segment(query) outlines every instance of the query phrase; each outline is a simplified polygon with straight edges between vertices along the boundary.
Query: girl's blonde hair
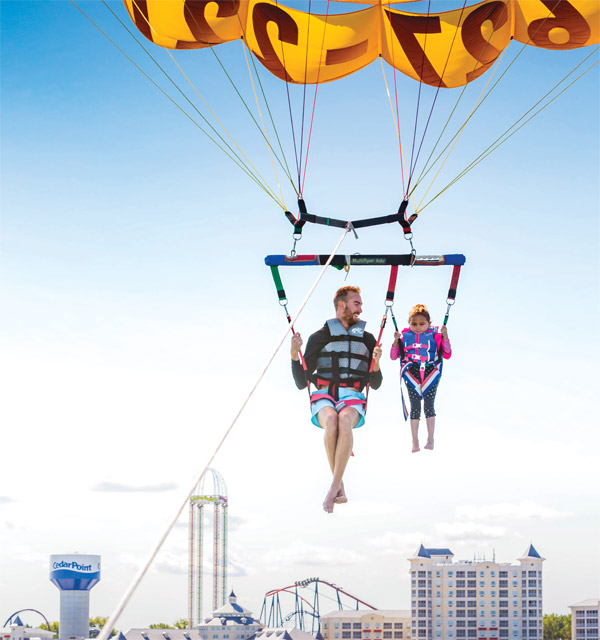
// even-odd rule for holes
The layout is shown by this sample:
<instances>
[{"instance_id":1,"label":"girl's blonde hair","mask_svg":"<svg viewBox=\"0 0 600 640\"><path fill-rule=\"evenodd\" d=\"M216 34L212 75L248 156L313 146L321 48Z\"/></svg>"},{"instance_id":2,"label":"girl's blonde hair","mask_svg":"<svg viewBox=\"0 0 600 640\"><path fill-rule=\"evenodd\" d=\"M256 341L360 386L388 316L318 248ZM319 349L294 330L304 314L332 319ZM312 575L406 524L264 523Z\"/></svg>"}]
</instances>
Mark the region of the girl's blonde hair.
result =
<instances>
[{"instance_id":1,"label":"girl's blonde hair","mask_svg":"<svg viewBox=\"0 0 600 640\"><path fill-rule=\"evenodd\" d=\"M429 313L426 306L423 304L417 304L409 311L409 322L412 317L417 315L421 315L426 318L427 322L431 322Z\"/></svg>"}]
</instances>

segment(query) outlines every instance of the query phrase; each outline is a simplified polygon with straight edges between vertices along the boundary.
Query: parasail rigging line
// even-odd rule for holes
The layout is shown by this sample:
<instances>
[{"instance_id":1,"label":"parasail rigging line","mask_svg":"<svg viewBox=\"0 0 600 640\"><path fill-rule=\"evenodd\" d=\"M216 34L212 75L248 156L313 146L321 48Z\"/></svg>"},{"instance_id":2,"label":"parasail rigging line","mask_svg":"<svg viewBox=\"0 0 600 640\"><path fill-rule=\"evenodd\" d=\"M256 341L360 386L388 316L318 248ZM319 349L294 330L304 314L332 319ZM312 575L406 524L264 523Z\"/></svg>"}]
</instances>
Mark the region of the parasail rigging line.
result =
<instances>
[{"instance_id":1,"label":"parasail rigging line","mask_svg":"<svg viewBox=\"0 0 600 640\"><path fill-rule=\"evenodd\" d=\"M302 183L301 179L303 156L304 134L305 120L306 96L307 86L306 82L307 78L308 60L308 55L309 49L307 45L305 56L304 82L303 89L302 112L300 142L299 164L298 175L298 190L302 198ZM310 42L310 19L307 22L307 42ZM309 0L308 10L308 14L311 15L311 10L312 0ZM315 90L315 99L316 97L316 88ZM282 51L283 49L283 42L282 44Z\"/></svg>"},{"instance_id":2,"label":"parasail rigging line","mask_svg":"<svg viewBox=\"0 0 600 640\"><path fill-rule=\"evenodd\" d=\"M543 26L546 20L549 20L554 10L561 0L557 0L555 4L528 39L522 46L520 50L502 73L482 99L481 95L485 92L493 77L499 68L499 64L507 49L505 48L494 64L496 67L477 100L474 107L469 115L450 139L444 148L429 166L430 161L440 141L468 87L468 83L464 85L448 118L434 145L416 182L413 187L413 192L424 178L433 168L451 145L455 146L454 140L461 135L469 119L476 112L491 93L493 89L497 86L531 41L532 39ZM485 51L484 47L472 70L474 71L480 61L482 56ZM486 42L486 48L489 43L493 33L491 33ZM434 178L430 186L427 190L428 192L436 178ZM445 163L450 153L451 149L443 162ZM424 199L424 196L420 201L419 206Z\"/></svg>"},{"instance_id":3,"label":"parasail rigging line","mask_svg":"<svg viewBox=\"0 0 600 640\"><path fill-rule=\"evenodd\" d=\"M448 150L437 171L415 209L420 210L420 207L439 175L454 148L458 142L470 119L478 107L483 95L493 78L507 49L504 49L494 65L494 70L490 75L477 100L469 115L459 129L447 144L428 170L422 174L423 177L432 170L439 160L440 157ZM458 104L458 100L453 110L446 124L448 124ZM421 179L421 175L413 187L413 194ZM435 147L440 142L443 131L438 138Z\"/></svg>"},{"instance_id":4,"label":"parasail rigging line","mask_svg":"<svg viewBox=\"0 0 600 640\"><path fill-rule=\"evenodd\" d=\"M287 326L250 391L242 403L234 418L227 428L203 469L194 480L190 489L147 559L145 563L139 570L133 581L117 605L114 611L107 620L99 634L96 640L108 640L111 631L115 626L121 614L151 566L158 553L186 507L198 483L211 466L213 462L266 373L290 331L289 325ZM347 227L344 231L327 262L320 271L318 276L309 290L292 320L295 323L318 285L345 238L351 229Z\"/></svg>"},{"instance_id":5,"label":"parasail rigging line","mask_svg":"<svg viewBox=\"0 0 600 640\"><path fill-rule=\"evenodd\" d=\"M226 142L224 144L228 151L222 146L179 104L155 81L113 40L108 35L74 0L69 0L107 39L118 50L175 106L208 138L264 191L270 197L278 204L285 208L285 205L279 201L277 197L266 183L262 183L244 164Z\"/></svg>"},{"instance_id":6,"label":"parasail rigging line","mask_svg":"<svg viewBox=\"0 0 600 640\"><path fill-rule=\"evenodd\" d=\"M282 153L282 160L271 146L262 129L244 98L226 68L221 59L216 52L214 47L208 47L220 66L222 70L253 122L259 132L263 137L269 146L279 164L292 184L293 182L287 161L280 143L280 149ZM183 6L194 22L199 31L205 34L203 27L198 22L195 15L190 9L187 3Z\"/></svg>"},{"instance_id":7,"label":"parasail rigging line","mask_svg":"<svg viewBox=\"0 0 600 640\"><path fill-rule=\"evenodd\" d=\"M394 85L395 101L396 108L395 112L392 104L391 97L384 68L381 53L379 57L389 102L396 128L399 146L399 152L401 168L402 188L403 198L406 198L405 173L405 167L404 156L401 138L400 126L399 107L395 59L395 48L393 45L391 48ZM391 2L388 2L388 10L391 11Z\"/></svg>"},{"instance_id":8,"label":"parasail rigging line","mask_svg":"<svg viewBox=\"0 0 600 640\"><path fill-rule=\"evenodd\" d=\"M248 164L266 186L267 181L263 178L258 170L246 155L208 104L201 95L196 87L169 50L165 49L168 55L199 98L207 109L244 158ZM170 76L137 39L129 29L109 6L106 0L102 0L102 2L112 14L148 55L176 88L196 111L207 123L216 134L219 135L216 130L200 112ZM154 28L144 13L137 4L137 0L132 0L133 4L148 25L152 32L156 33ZM281 200L284 207L283 195L281 193Z\"/></svg>"},{"instance_id":9,"label":"parasail rigging line","mask_svg":"<svg viewBox=\"0 0 600 640\"><path fill-rule=\"evenodd\" d=\"M329 10L330 6L330 0L327 0L325 19L325 25L323 31L323 36L321 44L319 59L319 65L317 73L317 77L315 87L308 139L307 141L306 154L304 163L304 167L300 191L300 197L302 197L306 176L308 162L308 158L311 141L316 106L317 96L319 85L321 66L324 49L325 35L328 23Z\"/></svg>"},{"instance_id":10,"label":"parasail rigging line","mask_svg":"<svg viewBox=\"0 0 600 640\"><path fill-rule=\"evenodd\" d=\"M249 63L248 56L246 52L246 47L242 46L244 56L247 66L256 104L263 130L263 135L265 138L275 177L282 199L284 200L280 182L275 164L273 160L272 147L268 140L267 132L262 114L258 97ZM291 173L287 173L293 188L295 189L294 183L291 177ZM287 160L286 165L287 167Z\"/></svg>"},{"instance_id":11,"label":"parasail rigging line","mask_svg":"<svg viewBox=\"0 0 600 640\"><path fill-rule=\"evenodd\" d=\"M590 57L600 49L599 45L582 61L561 80L522 116L491 144L478 156L441 191L433 198L424 205L420 210L422 210L434 201L438 197L454 184L505 142L567 90L600 62L600 59L591 64L588 68L571 82L563 89L542 106L518 127L511 132L510 131L546 98L554 91Z\"/></svg>"},{"instance_id":12,"label":"parasail rigging line","mask_svg":"<svg viewBox=\"0 0 600 640\"><path fill-rule=\"evenodd\" d=\"M256 63L253 56L250 56L257 81L259 85L264 102L280 149L286 166L286 174L289 179L297 197L300 196L295 186L281 141L264 89ZM244 46L243 48L252 86L254 91L255 99L257 103L257 107L260 115L260 109L252 75L249 64L248 57ZM243 39L246 39L246 34L241 20L238 14L238 21L243 35ZM264 128L264 122L261 114L260 118Z\"/></svg>"},{"instance_id":13,"label":"parasail rigging line","mask_svg":"<svg viewBox=\"0 0 600 640\"><path fill-rule=\"evenodd\" d=\"M421 67L419 78L419 88L418 92L414 127L412 145L409 167L407 190L410 190L412 174L414 170L413 165L414 150L417 134L421 94L423 83L421 79L423 75L423 71L425 59L425 52L427 41L431 4L431 0L428 0L427 13L427 27L425 31L425 35L422 54ZM405 198L407 194L403 194Z\"/></svg>"},{"instance_id":14,"label":"parasail rigging line","mask_svg":"<svg viewBox=\"0 0 600 640\"><path fill-rule=\"evenodd\" d=\"M283 71L283 80L285 81L287 98L290 121L294 152L298 182L297 193L299 197L301 197L300 188L300 168L294 123L290 92L289 88L288 75L285 59L285 53L282 40L281 42L281 57L284 70ZM279 13L276 22L279 34L281 32L281 25L279 19ZM278 6L277 0L275 0L275 5ZM309 8L310 4L311 0L309 0ZM303 113L303 119L304 117L304 111Z\"/></svg>"},{"instance_id":15,"label":"parasail rigging line","mask_svg":"<svg viewBox=\"0 0 600 640\"><path fill-rule=\"evenodd\" d=\"M399 143L399 150L401 165L401 171L403 194L405 193L404 165L405 163L404 156L404 152L401 141L400 135L399 114L394 111L394 109L388 84L382 57L380 55L380 65L388 99ZM414 195L413 197L413 209L414 207ZM395 75L394 80L395 82Z\"/></svg>"},{"instance_id":16,"label":"parasail rigging line","mask_svg":"<svg viewBox=\"0 0 600 640\"><path fill-rule=\"evenodd\" d=\"M429 113L421 138L415 159L413 164L411 158L411 165L409 177L409 186L416 168L421 151L433 113L445 74L456 39L458 32L458 28L454 33L448 52L440 78ZM460 25L465 9L467 0L464 0L458 22ZM423 48L423 56L422 60L424 61L426 48L426 33ZM474 65L478 64L485 49L484 47L480 56ZM487 47L491 38L491 33L485 46ZM423 77L421 73L420 78Z\"/></svg>"}]
</instances>

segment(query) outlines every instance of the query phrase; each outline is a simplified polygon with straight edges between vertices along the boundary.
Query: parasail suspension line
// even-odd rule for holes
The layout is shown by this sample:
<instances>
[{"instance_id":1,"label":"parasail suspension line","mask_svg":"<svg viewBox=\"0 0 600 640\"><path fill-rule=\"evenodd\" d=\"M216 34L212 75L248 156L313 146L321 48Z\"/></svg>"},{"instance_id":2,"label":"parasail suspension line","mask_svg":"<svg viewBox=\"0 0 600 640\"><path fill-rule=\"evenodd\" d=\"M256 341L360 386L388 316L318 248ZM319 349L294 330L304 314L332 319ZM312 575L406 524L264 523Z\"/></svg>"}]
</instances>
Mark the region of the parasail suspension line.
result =
<instances>
[{"instance_id":1,"label":"parasail suspension line","mask_svg":"<svg viewBox=\"0 0 600 640\"><path fill-rule=\"evenodd\" d=\"M273 158L272 148L269 142L266 129L262 115L258 98L256 91L253 77L250 68L248 58L246 51L246 47L242 46L246 62L257 107L263 130L263 134L267 143L267 145L276 180L282 201L284 201L282 190ZM294 186L290 176L289 175L292 186ZM284 210L287 209L284 202ZM266 100L263 91L263 98ZM277 138L279 140L278 135Z\"/></svg>"},{"instance_id":2,"label":"parasail suspension line","mask_svg":"<svg viewBox=\"0 0 600 640\"><path fill-rule=\"evenodd\" d=\"M416 109L411 155L408 177L407 191L410 190L411 179L414 170L413 163L417 130L421 94L421 90L423 85L422 78L425 59L425 52L426 48L431 4L431 0L428 0L427 13L427 29L425 30L425 34L422 54L421 69L419 75L419 86Z\"/></svg>"},{"instance_id":3,"label":"parasail suspension line","mask_svg":"<svg viewBox=\"0 0 600 640\"><path fill-rule=\"evenodd\" d=\"M178 69L215 120L227 135L232 142L244 158L248 164L265 185L269 183L262 177L260 173L242 150L237 143L199 92L197 88L182 68L169 50L170 49L164 49ZM152 32L156 33L154 28L144 13L140 9L137 3L137 0L131 0L148 25ZM181 91L177 85L163 69L159 66L163 72L186 99L194 108L197 112L198 111L185 94ZM121 24L123 23L107 4L106 0L102 0L103 4L108 8ZM280 188L281 202L285 208L283 197L283 195ZM130 33L129 29L123 25Z\"/></svg>"},{"instance_id":4,"label":"parasail suspension line","mask_svg":"<svg viewBox=\"0 0 600 640\"><path fill-rule=\"evenodd\" d=\"M392 103L391 96L383 63L382 57L380 54L379 58L386 91L398 139L399 145L399 151L401 166L401 176L402 180L403 194L406 194L404 172L404 154L401 139L399 120L399 115L395 111ZM396 104L398 104L397 97L396 93ZM395 72L394 74L394 83L395 81Z\"/></svg>"},{"instance_id":5,"label":"parasail suspension line","mask_svg":"<svg viewBox=\"0 0 600 640\"><path fill-rule=\"evenodd\" d=\"M227 70L225 66L216 52L214 47L208 47L211 52L219 64L222 70L251 118L260 134L264 137L268 145L269 143L265 137L263 131L240 92ZM282 161L277 154L274 149L271 148L276 159L290 181L293 185L293 181L286 162L285 155L283 155L283 162ZM185 9L193 20L197 28L204 34L205 34L204 28L199 24L194 13L190 9L187 3L185 5ZM280 148L283 154L283 151L280 144Z\"/></svg>"},{"instance_id":6,"label":"parasail suspension line","mask_svg":"<svg viewBox=\"0 0 600 640\"><path fill-rule=\"evenodd\" d=\"M583 60L561 80L512 125L491 144L445 187L439 193L423 206L420 210L422 210L441 195L454 184L505 142L542 111L600 62L600 60L597 60L551 99L543 105L518 127L511 132L510 131L554 91L585 62L600 49L599 45Z\"/></svg>"},{"instance_id":7,"label":"parasail suspension line","mask_svg":"<svg viewBox=\"0 0 600 640\"><path fill-rule=\"evenodd\" d=\"M494 64L495 68L482 91L471 112L464 123L449 141L427 170L429 162L466 90L468 85L464 86L434 146L416 183L413 187L413 191L438 161L455 139L461 135L467 123L491 93L493 89L497 86L529 44L534 36L543 26L546 20L550 19L556 7L560 4L561 0L556 0L555 4L549 11L545 18L541 21L535 32L530 35L527 41L523 43L522 47L483 98L481 96L485 91L499 67L499 64L506 52L505 48ZM420 212L424 207L420 206L425 198L427 192L429 191L439 173L439 169L431 184L422 198L417 208ZM475 70L485 50L485 46L473 68ZM490 34L485 45L487 47L490 41L492 34ZM444 164L453 148L451 148L442 164ZM503 11L507 11L506 6Z\"/></svg>"},{"instance_id":8,"label":"parasail suspension line","mask_svg":"<svg viewBox=\"0 0 600 640\"><path fill-rule=\"evenodd\" d=\"M482 97L494 76L507 49L504 49L494 65L494 69L482 90L466 120L426 171L424 171L447 126L464 92L464 87L443 129L438 138L421 174L417 180L413 188L413 192L422 180L432 169L446 151L448 151L441 163L439 168L415 209L421 211L420 207L449 157L472 116L489 93Z\"/></svg>"},{"instance_id":9,"label":"parasail suspension line","mask_svg":"<svg viewBox=\"0 0 600 640\"><path fill-rule=\"evenodd\" d=\"M113 40L108 35L74 0L69 0L89 21L94 26L101 32L114 47L118 50L177 108L228 157L262 189L264 190L267 195L281 205L277 198L266 184L261 183L259 179L246 167L238 156L215 130L215 133L223 142L228 151L218 142L189 114L136 63L120 46ZM193 107L214 131L214 129L198 111L196 107L192 104ZM146 50L147 55L160 67L160 66ZM140 47L144 46L131 34L138 43Z\"/></svg>"},{"instance_id":10,"label":"parasail suspension line","mask_svg":"<svg viewBox=\"0 0 600 640\"><path fill-rule=\"evenodd\" d=\"M308 162L308 158L312 135L318 88L319 88L319 83L321 66L324 49L325 33L327 28L330 3L330 0L327 0L325 19L325 23L321 45L321 49L319 59L319 64L313 102L309 132L307 143L303 174L300 189L300 195L302 198L306 176Z\"/></svg>"},{"instance_id":11,"label":"parasail suspension line","mask_svg":"<svg viewBox=\"0 0 600 640\"><path fill-rule=\"evenodd\" d=\"M446 59L435 94L419 145L416 156L413 163L411 156L411 164L409 178L409 186L412 179L421 151L427 132L428 128L443 81L443 77L446 70L457 35L458 31L457 29L454 33ZM467 0L464 0L458 22L460 25ZM427 38L427 34L426 32L423 48L423 54L422 63L425 59L425 53ZM485 45L489 44L489 38ZM414 139L413 141L413 152L414 150ZM428 8L428 17L429 15L429 6ZM416 127L415 129L415 137L416 135ZM481 55L483 55L483 50Z\"/></svg>"},{"instance_id":12,"label":"parasail suspension line","mask_svg":"<svg viewBox=\"0 0 600 640\"><path fill-rule=\"evenodd\" d=\"M266 96L254 58L251 56L252 63L254 70L268 114L284 161L286 166L286 175L288 178L297 195L298 195L289 167L273 117ZM262 118L261 112L255 88L252 74L250 68L246 51L246 47L241 47L243 48L246 61L259 113L264 131L264 122ZM243 36L242 40L246 38L245 34L244 27L238 14L238 19L242 32ZM266 138L266 130L265 133L265 140Z\"/></svg>"},{"instance_id":13,"label":"parasail suspension line","mask_svg":"<svg viewBox=\"0 0 600 640\"><path fill-rule=\"evenodd\" d=\"M176 524L180 516L189 503L191 497L199 481L211 466L216 456L220 450L273 361L277 353L288 335L290 329L287 326L285 331L277 343L272 353L267 360L256 381L241 405L236 415L225 431L221 439L204 467L194 480L187 494L174 515L144 564L123 596L115 609L104 625L96 640L108 640L111 630L116 624L121 614L149 569L168 536ZM321 270L317 278L309 290L290 324L294 324L297 320L337 252L349 230L345 229L336 246Z\"/></svg>"}]
</instances>

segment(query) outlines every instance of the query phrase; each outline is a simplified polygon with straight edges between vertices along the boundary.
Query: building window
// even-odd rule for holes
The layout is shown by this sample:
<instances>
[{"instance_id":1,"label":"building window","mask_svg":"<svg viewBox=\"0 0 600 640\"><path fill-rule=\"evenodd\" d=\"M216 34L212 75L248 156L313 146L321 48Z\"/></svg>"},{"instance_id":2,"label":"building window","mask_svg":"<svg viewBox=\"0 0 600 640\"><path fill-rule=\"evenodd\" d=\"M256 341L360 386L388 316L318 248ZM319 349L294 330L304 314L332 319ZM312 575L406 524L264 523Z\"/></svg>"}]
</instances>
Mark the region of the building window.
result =
<instances>
[{"instance_id":1,"label":"building window","mask_svg":"<svg viewBox=\"0 0 600 640\"><path fill-rule=\"evenodd\" d=\"M384 623L383 628L386 629L392 629L392 623Z\"/></svg>"},{"instance_id":2,"label":"building window","mask_svg":"<svg viewBox=\"0 0 600 640\"><path fill-rule=\"evenodd\" d=\"M392 632L390 631L385 631L384 630L383 637L387 639L391 639L392 637Z\"/></svg>"},{"instance_id":3,"label":"building window","mask_svg":"<svg viewBox=\"0 0 600 640\"><path fill-rule=\"evenodd\" d=\"M342 629L350 629L351 627L351 623L342 623Z\"/></svg>"},{"instance_id":4,"label":"building window","mask_svg":"<svg viewBox=\"0 0 600 640\"><path fill-rule=\"evenodd\" d=\"M351 637L351 632L349 631L343 631L342 634L342 638L345 639L350 639Z\"/></svg>"}]
</instances>

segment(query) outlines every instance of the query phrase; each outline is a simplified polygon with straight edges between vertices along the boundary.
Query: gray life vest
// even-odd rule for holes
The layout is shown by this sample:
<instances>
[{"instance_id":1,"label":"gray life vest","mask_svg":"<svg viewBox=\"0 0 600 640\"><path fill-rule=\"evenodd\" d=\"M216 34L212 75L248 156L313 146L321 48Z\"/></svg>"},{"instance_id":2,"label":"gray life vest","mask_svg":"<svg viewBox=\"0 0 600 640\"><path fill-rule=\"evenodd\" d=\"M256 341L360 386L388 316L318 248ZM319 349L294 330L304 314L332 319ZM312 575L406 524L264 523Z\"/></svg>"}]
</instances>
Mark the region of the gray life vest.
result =
<instances>
[{"instance_id":1,"label":"gray life vest","mask_svg":"<svg viewBox=\"0 0 600 640\"><path fill-rule=\"evenodd\" d=\"M371 355L365 341L364 336L366 324L364 321L359 321L347 330L337 318L326 321L331 336L330 341L321 349L316 362L316 376L313 382L318 385L324 383L342 386L350 386L361 389L368 383Z\"/></svg>"}]
</instances>

